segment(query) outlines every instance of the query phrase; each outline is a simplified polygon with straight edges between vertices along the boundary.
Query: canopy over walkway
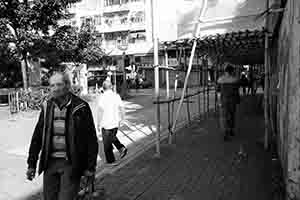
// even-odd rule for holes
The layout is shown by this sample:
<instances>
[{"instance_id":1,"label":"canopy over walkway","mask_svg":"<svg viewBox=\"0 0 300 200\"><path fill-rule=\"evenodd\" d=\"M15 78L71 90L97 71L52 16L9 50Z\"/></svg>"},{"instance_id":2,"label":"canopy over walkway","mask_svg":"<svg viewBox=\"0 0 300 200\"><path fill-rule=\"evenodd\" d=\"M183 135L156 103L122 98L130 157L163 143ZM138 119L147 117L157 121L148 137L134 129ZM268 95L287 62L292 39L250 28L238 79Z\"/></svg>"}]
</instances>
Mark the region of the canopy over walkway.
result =
<instances>
[{"instance_id":1,"label":"canopy over walkway","mask_svg":"<svg viewBox=\"0 0 300 200\"><path fill-rule=\"evenodd\" d=\"M183 64L183 68L186 73L185 81L179 105L176 109L176 115L172 110L170 136L169 142L172 143L172 136L175 130L178 116L185 99L187 99L187 114L189 111L188 89L189 76L193 68L199 70L199 76L203 81L199 81L199 87L203 88L203 104L209 97L212 86L216 86L216 82L212 83L207 78L208 73L214 77L213 81L217 80L227 63L231 63L237 67L242 67L243 65L258 66L265 76L264 80L265 126L265 148L268 148L270 125L275 126L270 119L271 112L269 96L270 96L269 78L270 66L270 49L269 44L272 37L272 32L276 22L270 20L270 16L275 16L274 12L281 12L282 10L276 10L279 6L272 1L268 0L264 1L258 0L236 1L231 0L227 1L217 1L203 0L202 3L194 4L200 6L196 9L192 9L192 12L200 12L189 18L195 20L191 22L180 21L182 27L186 29L178 40L162 42L161 46L165 49L166 65L168 65L168 50L175 50L178 63ZM160 100L160 96L156 95L157 99L155 102L158 106L157 110L159 111L159 104L167 102ZM213 88L215 99L215 105L217 105L217 95L216 88ZM160 113L157 111L157 126L159 127ZM166 73L167 86L167 91L169 90L168 85L168 73ZM159 78L157 75L155 82L159 83ZM210 60L211 66L207 66ZM159 141L159 129L157 142ZM199 106L201 100L199 96ZM170 101L169 95L166 95ZM159 155L159 146L157 149ZM238 71L236 75L240 75Z\"/></svg>"},{"instance_id":2,"label":"canopy over walkway","mask_svg":"<svg viewBox=\"0 0 300 200\"><path fill-rule=\"evenodd\" d=\"M262 30L248 30L228 33L222 34L211 35L199 38L196 38L197 44L196 52L201 55L205 55L223 62L228 62L239 65L258 64L264 64L264 58L265 36L266 32L263 28ZM185 39L169 42L165 42L164 45L169 49L175 49L180 48L191 49L194 38L192 39Z\"/></svg>"}]
</instances>

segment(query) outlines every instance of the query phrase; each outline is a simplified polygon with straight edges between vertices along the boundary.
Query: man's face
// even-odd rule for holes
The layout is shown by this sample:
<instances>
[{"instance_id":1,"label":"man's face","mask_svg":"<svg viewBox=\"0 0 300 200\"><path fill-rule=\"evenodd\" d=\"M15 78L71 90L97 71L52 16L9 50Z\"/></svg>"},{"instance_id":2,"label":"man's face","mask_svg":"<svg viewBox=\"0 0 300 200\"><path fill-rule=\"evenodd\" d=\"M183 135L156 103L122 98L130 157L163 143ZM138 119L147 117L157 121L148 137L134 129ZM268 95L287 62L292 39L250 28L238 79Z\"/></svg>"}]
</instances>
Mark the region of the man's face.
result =
<instances>
[{"instance_id":1,"label":"man's face","mask_svg":"<svg viewBox=\"0 0 300 200\"><path fill-rule=\"evenodd\" d=\"M67 87L63 79L63 75L61 74L56 74L52 76L49 81L50 86L50 90L52 95L54 98L58 98L63 96L66 95L67 91Z\"/></svg>"}]
</instances>

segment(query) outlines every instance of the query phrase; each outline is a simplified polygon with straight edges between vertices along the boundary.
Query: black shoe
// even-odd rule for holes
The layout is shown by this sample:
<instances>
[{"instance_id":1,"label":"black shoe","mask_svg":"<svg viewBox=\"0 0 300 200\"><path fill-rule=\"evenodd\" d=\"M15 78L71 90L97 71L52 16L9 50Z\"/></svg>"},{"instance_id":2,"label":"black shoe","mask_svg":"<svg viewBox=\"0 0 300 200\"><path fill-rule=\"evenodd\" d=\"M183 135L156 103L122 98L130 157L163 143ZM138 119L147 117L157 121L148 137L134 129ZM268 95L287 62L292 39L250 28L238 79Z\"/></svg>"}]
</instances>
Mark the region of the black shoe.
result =
<instances>
[{"instance_id":1,"label":"black shoe","mask_svg":"<svg viewBox=\"0 0 300 200\"><path fill-rule=\"evenodd\" d=\"M232 131L230 131L229 135L233 137L234 135L235 137L235 133L232 129Z\"/></svg>"},{"instance_id":2,"label":"black shoe","mask_svg":"<svg viewBox=\"0 0 300 200\"><path fill-rule=\"evenodd\" d=\"M120 157L121 159L125 157L127 154L127 148L123 147L120 151Z\"/></svg>"}]
</instances>

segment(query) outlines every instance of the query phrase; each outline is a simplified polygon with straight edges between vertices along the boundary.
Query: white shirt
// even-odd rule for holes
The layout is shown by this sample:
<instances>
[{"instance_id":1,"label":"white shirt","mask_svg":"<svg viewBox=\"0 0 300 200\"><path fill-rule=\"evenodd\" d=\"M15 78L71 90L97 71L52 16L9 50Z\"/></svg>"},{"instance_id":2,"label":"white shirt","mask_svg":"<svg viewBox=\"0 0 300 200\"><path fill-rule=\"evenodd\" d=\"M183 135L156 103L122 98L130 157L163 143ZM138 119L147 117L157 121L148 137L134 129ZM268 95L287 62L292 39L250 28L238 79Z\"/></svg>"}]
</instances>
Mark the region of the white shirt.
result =
<instances>
[{"instance_id":1,"label":"white shirt","mask_svg":"<svg viewBox=\"0 0 300 200\"><path fill-rule=\"evenodd\" d=\"M98 109L99 107L98 114L98 126L100 126L105 129L109 129L118 128L119 124L123 117L123 104L120 96L116 93L111 90L106 90L100 97L98 101Z\"/></svg>"}]
</instances>

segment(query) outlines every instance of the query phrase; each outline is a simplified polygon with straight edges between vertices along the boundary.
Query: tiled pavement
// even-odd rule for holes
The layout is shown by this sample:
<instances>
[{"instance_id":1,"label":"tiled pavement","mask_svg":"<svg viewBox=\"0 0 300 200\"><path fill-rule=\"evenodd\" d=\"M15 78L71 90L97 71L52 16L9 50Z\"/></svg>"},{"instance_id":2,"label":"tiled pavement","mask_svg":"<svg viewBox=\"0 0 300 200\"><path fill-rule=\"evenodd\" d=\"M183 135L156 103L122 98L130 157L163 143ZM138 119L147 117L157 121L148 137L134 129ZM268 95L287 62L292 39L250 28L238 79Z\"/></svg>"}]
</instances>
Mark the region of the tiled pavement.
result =
<instances>
[{"instance_id":1,"label":"tiled pavement","mask_svg":"<svg viewBox=\"0 0 300 200\"><path fill-rule=\"evenodd\" d=\"M0 110L0 161L1 165L0 170L0 200L6 200L25 199L35 193L39 193L42 185L42 176L39 177L32 182L31 182L25 180L26 162L28 147L34 126L36 122L38 112L28 113L20 113L19 115L7 116L6 110ZM129 154L125 160L116 168L111 169L103 167L103 155L101 137L99 137L100 150L98 175L101 176L106 173L111 173L129 162L141 153L149 148L155 138L156 125L155 123L154 106L152 102L152 90L141 90L136 93L134 90L131 94L134 95L125 102L127 116L127 122L121 129L122 131L118 135L122 143L124 143L129 149ZM162 130L166 130L168 125L166 112L167 108L166 105L161 107L162 119ZM195 99L193 104L191 102L191 111L192 115L198 114L197 103L196 105L197 99ZM181 112L180 120L182 126L186 120L186 108L184 106ZM94 110L95 104L94 102L90 102L92 110ZM211 101L213 100L213 96L211 96Z\"/></svg>"},{"instance_id":2,"label":"tiled pavement","mask_svg":"<svg viewBox=\"0 0 300 200\"><path fill-rule=\"evenodd\" d=\"M148 200L202 200L266 200L271 199L271 160L270 155L263 150L262 145L258 142L263 135L263 119L261 113L255 113L253 107L258 105L250 102L249 99L244 99L238 113L238 124L236 137L230 142L224 143L219 129L215 117L211 116L208 120L199 122L194 122L191 127L183 129L177 133L176 145L169 146L163 142L161 159L153 158L154 148L149 150L119 170L111 174L106 175L97 181L97 188L104 188L107 194L101 199L112 200L131 200L135 199Z\"/></svg>"},{"instance_id":3,"label":"tiled pavement","mask_svg":"<svg viewBox=\"0 0 300 200\"><path fill-rule=\"evenodd\" d=\"M253 112L254 105L249 98L245 99L239 109L237 135L232 142L226 143L222 141L218 124L216 119L212 116L207 120L196 121L188 128L181 129L177 134L176 139L176 145L168 146L164 140L162 143L162 154L160 159L154 158L155 148L148 149L153 137L152 131L148 132L155 123L153 117L153 109L149 98L137 97L128 103L129 121L134 126L140 129L139 133L132 134L127 133L133 141L129 145L130 149L130 153L126 159L117 167L109 169L99 169L96 187L100 188L104 187L106 194L104 198L99 197L98 199L115 200L143 199L164 200L188 200L199 199L208 200L212 199L221 200L235 200L245 199L266 200L271 199L270 184L271 180L270 167L270 157L257 142L263 135L263 120L261 115ZM31 200L40 199L40 195L39 194L25 198ZM142 138L142 134L150 134L147 140ZM164 116L162 125L165 129L167 124ZM126 141L126 136L120 134L121 140ZM191 110L197 113L197 108L193 107ZM145 93L145 97L152 94ZM183 115L181 121L185 119L185 115ZM7 196L11 194L0 193ZM166 108L162 108L164 114ZM15 189L12 184L11 189ZM134 110L140 110L136 113ZM150 126L144 126L150 124Z\"/></svg>"}]
</instances>

